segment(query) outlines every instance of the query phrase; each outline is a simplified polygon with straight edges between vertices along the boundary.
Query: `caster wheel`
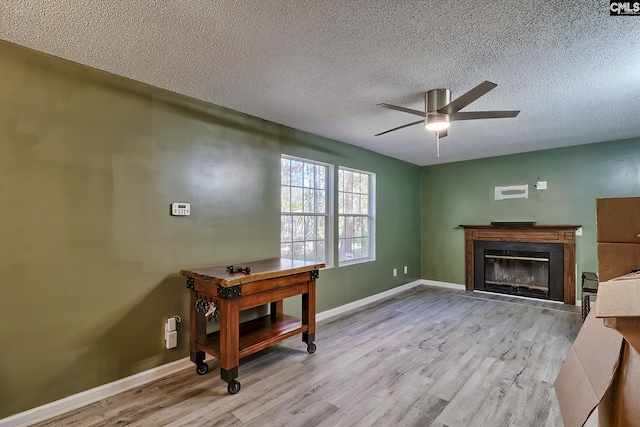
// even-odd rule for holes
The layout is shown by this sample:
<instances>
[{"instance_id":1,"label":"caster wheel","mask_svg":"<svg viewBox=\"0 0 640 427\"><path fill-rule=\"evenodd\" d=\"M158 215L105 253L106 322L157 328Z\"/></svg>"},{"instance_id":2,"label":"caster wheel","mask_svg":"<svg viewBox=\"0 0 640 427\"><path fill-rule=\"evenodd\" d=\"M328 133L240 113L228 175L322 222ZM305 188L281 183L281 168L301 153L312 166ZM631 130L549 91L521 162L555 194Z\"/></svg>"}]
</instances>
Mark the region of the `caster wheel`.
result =
<instances>
[{"instance_id":1,"label":"caster wheel","mask_svg":"<svg viewBox=\"0 0 640 427\"><path fill-rule=\"evenodd\" d=\"M208 372L209 366L208 368L208 364L203 362L203 363L197 365L196 369L196 373L199 375L204 375Z\"/></svg>"},{"instance_id":2,"label":"caster wheel","mask_svg":"<svg viewBox=\"0 0 640 427\"><path fill-rule=\"evenodd\" d=\"M316 347L315 343L309 343L307 347L307 350L309 354L311 354L315 353L317 347Z\"/></svg>"},{"instance_id":3,"label":"caster wheel","mask_svg":"<svg viewBox=\"0 0 640 427\"><path fill-rule=\"evenodd\" d=\"M239 381L235 380L234 380L228 383L228 393L234 395L232 394L237 394L240 390L241 389L241 385Z\"/></svg>"}]
</instances>

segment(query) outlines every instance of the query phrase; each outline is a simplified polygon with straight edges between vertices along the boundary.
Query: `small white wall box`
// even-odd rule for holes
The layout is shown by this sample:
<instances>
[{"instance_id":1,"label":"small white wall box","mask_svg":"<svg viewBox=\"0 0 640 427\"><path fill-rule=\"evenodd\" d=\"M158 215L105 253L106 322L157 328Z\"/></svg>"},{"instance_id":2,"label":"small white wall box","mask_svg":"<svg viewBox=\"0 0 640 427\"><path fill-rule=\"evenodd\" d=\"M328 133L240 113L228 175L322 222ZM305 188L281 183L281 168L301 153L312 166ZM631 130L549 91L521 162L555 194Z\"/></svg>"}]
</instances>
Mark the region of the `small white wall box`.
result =
<instances>
[{"instance_id":1,"label":"small white wall box","mask_svg":"<svg viewBox=\"0 0 640 427\"><path fill-rule=\"evenodd\" d=\"M171 215L176 216L186 216L190 215L190 203L178 202L176 202L171 204Z\"/></svg>"}]
</instances>

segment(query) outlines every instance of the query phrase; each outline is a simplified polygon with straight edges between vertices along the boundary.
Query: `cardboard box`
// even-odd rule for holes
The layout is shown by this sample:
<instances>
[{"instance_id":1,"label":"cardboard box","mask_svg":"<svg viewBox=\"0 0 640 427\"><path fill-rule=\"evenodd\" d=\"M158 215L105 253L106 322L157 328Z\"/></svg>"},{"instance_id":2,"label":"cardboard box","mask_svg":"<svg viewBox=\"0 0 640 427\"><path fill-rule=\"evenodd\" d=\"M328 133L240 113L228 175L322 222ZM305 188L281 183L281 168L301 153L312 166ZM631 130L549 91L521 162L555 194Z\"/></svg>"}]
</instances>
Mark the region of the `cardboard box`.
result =
<instances>
[{"instance_id":1,"label":"cardboard box","mask_svg":"<svg viewBox=\"0 0 640 427\"><path fill-rule=\"evenodd\" d=\"M640 197L625 197L621 198L604 198L596 200L597 242L602 243L640 243L640 239L638 233L640 230Z\"/></svg>"},{"instance_id":2,"label":"cardboard box","mask_svg":"<svg viewBox=\"0 0 640 427\"><path fill-rule=\"evenodd\" d=\"M640 269L640 244L622 243L597 243L598 261L598 274L600 282L605 282L626 274L635 269Z\"/></svg>"},{"instance_id":3,"label":"cardboard box","mask_svg":"<svg viewBox=\"0 0 640 427\"><path fill-rule=\"evenodd\" d=\"M636 273L624 276L599 284L595 310L591 311L567 356L554 384L565 427L582 426L597 406L599 427L640 427L640 274Z\"/></svg>"}]
</instances>

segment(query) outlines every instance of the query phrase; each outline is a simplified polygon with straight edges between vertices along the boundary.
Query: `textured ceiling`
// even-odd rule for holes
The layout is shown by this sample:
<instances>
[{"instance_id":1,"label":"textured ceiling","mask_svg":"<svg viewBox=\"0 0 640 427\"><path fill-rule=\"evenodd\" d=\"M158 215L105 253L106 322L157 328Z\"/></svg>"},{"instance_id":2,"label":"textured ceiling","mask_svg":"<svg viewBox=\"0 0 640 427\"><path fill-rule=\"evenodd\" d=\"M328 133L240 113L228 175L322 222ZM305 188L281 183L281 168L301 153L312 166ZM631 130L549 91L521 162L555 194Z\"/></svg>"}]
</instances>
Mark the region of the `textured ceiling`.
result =
<instances>
[{"instance_id":1,"label":"textured ceiling","mask_svg":"<svg viewBox=\"0 0 640 427\"><path fill-rule=\"evenodd\" d=\"M57 0L53 1L3 0L0 4L0 38L21 45L285 125L418 164L425 165L640 136L640 16L610 16L608 1L534 1L492 0L451 1L361 0L218 0L161 1L141 0ZM381 102L424 110L424 92L436 88L450 88L454 99L486 79L499 86L463 110L522 110L517 118L453 122L447 138L441 140L440 158L436 158L435 135L418 125L377 137L373 134L420 119L416 116L375 106Z\"/></svg>"}]
</instances>

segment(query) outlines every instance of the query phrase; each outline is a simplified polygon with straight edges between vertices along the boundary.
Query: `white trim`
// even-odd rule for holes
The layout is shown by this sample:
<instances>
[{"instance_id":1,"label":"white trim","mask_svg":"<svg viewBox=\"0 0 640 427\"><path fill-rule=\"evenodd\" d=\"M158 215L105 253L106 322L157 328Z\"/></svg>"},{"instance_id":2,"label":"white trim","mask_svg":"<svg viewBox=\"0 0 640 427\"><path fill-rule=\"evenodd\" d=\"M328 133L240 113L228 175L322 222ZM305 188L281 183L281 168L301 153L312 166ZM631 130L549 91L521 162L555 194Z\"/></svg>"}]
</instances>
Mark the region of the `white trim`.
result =
<instances>
[{"instance_id":1,"label":"white trim","mask_svg":"<svg viewBox=\"0 0 640 427\"><path fill-rule=\"evenodd\" d=\"M431 285L441 287L463 290L465 289L465 285L446 282L436 281L434 280L422 279L420 284Z\"/></svg>"},{"instance_id":2,"label":"white trim","mask_svg":"<svg viewBox=\"0 0 640 427\"><path fill-rule=\"evenodd\" d=\"M186 357L113 382L102 385L26 411L11 416L0 420L0 427L18 427L25 426L40 422L104 399L180 371L194 365L187 356ZM465 287L461 285L420 279L397 287L317 314L316 321L321 321L329 318L372 303L421 285L430 285L460 289Z\"/></svg>"},{"instance_id":3,"label":"white trim","mask_svg":"<svg viewBox=\"0 0 640 427\"><path fill-rule=\"evenodd\" d=\"M16 427L29 425L46 420L128 390L148 383L154 380L162 378L182 370L193 364L188 357L159 366L122 379L93 388L44 405L16 414L6 418L0 419L0 427Z\"/></svg>"},{"instance_id":4,"label":"white trim","mask_svg":"<svg viewBox=\"0 0 640 427\"><path fill-rule=\"evenodd\" d=\"M325 311L316 314L316 321L321 321L372 303L377 301L418 286L424 284L422 280L416 280L416 281L408 283L374 295Z\"/></svg>"}]
</instances>

